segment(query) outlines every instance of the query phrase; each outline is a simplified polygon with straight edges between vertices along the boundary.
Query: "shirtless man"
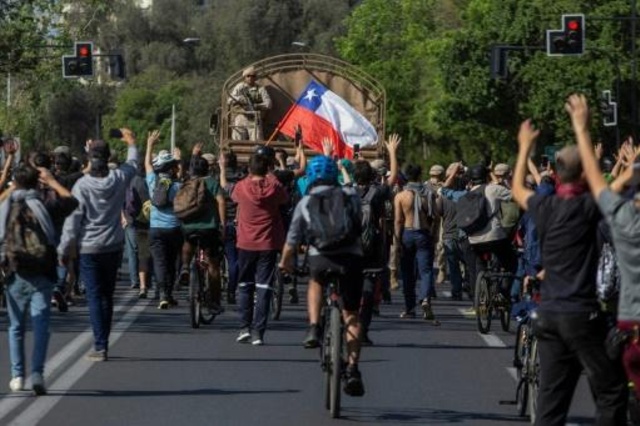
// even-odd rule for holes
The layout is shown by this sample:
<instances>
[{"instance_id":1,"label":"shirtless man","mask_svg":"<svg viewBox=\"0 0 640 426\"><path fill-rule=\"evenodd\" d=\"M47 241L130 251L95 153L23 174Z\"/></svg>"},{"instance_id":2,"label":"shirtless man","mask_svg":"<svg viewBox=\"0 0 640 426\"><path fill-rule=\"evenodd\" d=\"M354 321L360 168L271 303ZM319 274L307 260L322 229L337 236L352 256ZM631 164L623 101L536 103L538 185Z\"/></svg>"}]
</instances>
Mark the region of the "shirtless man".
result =
<instances>
[{"instance_id":1,"label":"shirtless man","mask_svg":"<svg viewBox=\"0 0 640 426\"><path fill-rule=\"evenodd\" d=\"M431 307L431 294L433 294L433 257L434 251L432 229L438 208L436 193L424 187L421 181L422 168L418 165L410 164L405 170L408 183L403 191L397 194L394 201L395 210L394 235L401 242L399 255L401 264L405 305L405 310L401 313L400 318L415 318L417 269L420 279L420 286L418 291L424 318L438 325Z\"/></svg>"}]
</instances>

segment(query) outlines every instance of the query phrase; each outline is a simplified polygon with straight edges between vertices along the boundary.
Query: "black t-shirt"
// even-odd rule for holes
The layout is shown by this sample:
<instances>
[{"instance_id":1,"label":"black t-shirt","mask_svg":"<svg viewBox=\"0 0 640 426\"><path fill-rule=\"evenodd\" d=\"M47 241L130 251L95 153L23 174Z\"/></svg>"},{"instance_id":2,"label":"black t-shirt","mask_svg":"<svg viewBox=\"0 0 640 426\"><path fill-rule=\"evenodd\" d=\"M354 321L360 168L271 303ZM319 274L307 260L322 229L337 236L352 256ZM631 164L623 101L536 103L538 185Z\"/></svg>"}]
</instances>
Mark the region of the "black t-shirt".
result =
<instances>
[{"instance_id":1,"label":"black t-shirt","mask_svg":"<svg viewBox=\"0 0 640 426\"><path fill-rule=\"evenodd\" d=\"M590 194L584 194L573 198L565 199L555 196L535 195L529 199L528 208L537 227L540 240L542 265L545 270L545 278L541 285L541 310L569 312L583 312L598 309L596 290L596 274L598 262L597 240L598 224L601 216L597 206Z\"/></svg>"}]
</instances>

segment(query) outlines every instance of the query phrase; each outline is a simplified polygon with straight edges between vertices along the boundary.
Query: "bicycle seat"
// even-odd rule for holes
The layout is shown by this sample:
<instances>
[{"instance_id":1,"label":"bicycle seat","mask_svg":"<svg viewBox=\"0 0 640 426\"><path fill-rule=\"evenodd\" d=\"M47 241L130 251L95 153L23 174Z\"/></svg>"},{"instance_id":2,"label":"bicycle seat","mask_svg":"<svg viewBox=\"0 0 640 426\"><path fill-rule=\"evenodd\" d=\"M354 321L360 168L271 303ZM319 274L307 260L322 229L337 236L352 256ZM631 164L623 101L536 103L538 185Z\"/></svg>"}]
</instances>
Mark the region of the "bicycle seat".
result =
<instances>
[{"instance_id":1,"label":"bicycle seat","mask_svg":"<svg viewBox=\"0 0 640 426\"><path fill-rule=\"evenodd\" d=\"M336 281L343 277L346 273L346 268L342 267L337 267L335 268L328 268L319 272L317 277L324 281L329 282Z\"/></svg>"}]
</instances>

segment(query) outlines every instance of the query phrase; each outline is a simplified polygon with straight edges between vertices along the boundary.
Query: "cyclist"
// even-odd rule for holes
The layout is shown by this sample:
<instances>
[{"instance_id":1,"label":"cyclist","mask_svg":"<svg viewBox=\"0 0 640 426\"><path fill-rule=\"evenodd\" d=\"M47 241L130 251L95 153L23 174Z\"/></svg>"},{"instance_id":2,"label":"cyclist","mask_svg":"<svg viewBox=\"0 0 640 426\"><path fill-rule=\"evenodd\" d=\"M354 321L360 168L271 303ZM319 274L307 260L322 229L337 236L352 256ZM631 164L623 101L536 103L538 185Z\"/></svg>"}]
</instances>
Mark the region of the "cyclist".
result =
<instances>
[{"instance_id":1,"label":"cyclist","mask_svg":"<svg viewBox=\"0 0 640 426\"><path fill-rule=\"evenodd\" d=\"M482 228L468 234L468 239L472 249L471 253L473 258L467 262L470 285L475 286L477 274L483 267L482 256L487 253L492 253L497 257L501 267L511 274L515 274L517 267L517 255L507 234L501 223L501 216L500 211L502 202L512 200L511 191L504 186L493 183L487 183L488 174L485 165L479 164L470 168L469 175L472 185L469 192L482 191L487 201L489 211L488 220ZM501 295L508 300L512 280L501 280ZM460 215L460 209L457 214Z\"/></svg>"},{"instance_id":2,"label":"cyclist","mask_svg":"<svg viewBox=\"0 0 640 426\"><path fill-rule=\"evenodd\" d=\"M340 271L342 285L340 289L344 305L343 316L346 326L346 336L348 356L348 365L346 369L344 391L350 396L363 396L365 391L358 365L360 350L360 322L358 314L362 293L363 281L362 258L363 253L360 235L360 201L357 193L352 187L340 187L338 181L338 167L329 156L317 156L310 161L307 168L309 191L296 206L279 267L288 272L293 272L294 257L298 247L303 243L311 228L309 206L311 197L334 191L343 191L348 197L350 220L352 238L346 238L347 244L331 250L320 251L315 245L314 240L310 240L308 245L310 279L308 287L308 310L310 326L304 344L306 348L318 347L320 339L320 312L323 299L322 286L326 281L323 272L327 270Z\"/></svg>"},{"instance_id":3,"label":"cyclist","mask_svg":"<svg viewBox=\"0 0 640 426\"><path fill-rule=\"evenodd\" d=\"M213 286L211 294L213 298L210 309L213 314L218 315L222 313L220 295L221 291L220 284L220 260L223 250L225 214L225 200L218 180L209 175L209 164L201 155L202 143L198 143L193 147L190 169L190 175L192 179L204 179L207 194L206 199L209 204L194 220L184 221L182 225L184 240L182 248L182 267L180 275L180 284L188 286L190 266L194 250L194 239L199 239L201 248L205 251L209 275Z\"/></svg>"}]
</instances>

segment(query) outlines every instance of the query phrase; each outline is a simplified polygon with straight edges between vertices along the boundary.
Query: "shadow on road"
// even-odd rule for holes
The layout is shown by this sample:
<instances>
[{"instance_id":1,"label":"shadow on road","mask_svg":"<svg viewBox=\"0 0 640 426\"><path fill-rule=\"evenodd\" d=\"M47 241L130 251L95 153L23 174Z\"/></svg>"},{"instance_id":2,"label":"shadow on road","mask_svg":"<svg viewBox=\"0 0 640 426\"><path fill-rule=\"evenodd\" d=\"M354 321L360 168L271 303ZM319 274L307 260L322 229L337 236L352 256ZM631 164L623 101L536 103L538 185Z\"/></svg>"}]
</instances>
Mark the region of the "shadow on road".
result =
<instances>
[{"instance_id":1,"label":"shadow on road","mask_svg":"<svg viewBox=\"0 0 640 426\"><path fill-rule=\"evenodd\" d=\"M177 396L214 396L260 394L290 394L299 393L300 390L291 389L277 390L248 390L216 389L208 389L177 390L130 390L116 391L94 390L76 390L64 393L65 396L94 397L154 397ZM56 390L49 390L50 395L56 395Z\"/></svg>"}]
</instances>

